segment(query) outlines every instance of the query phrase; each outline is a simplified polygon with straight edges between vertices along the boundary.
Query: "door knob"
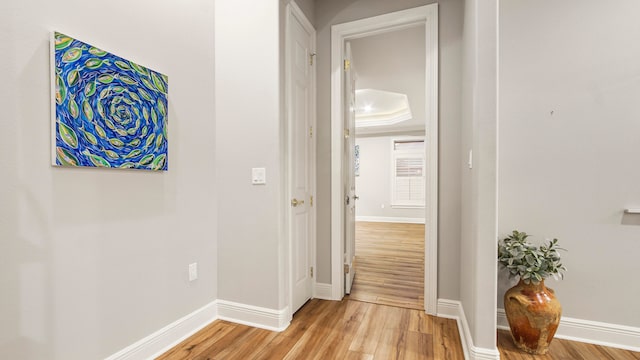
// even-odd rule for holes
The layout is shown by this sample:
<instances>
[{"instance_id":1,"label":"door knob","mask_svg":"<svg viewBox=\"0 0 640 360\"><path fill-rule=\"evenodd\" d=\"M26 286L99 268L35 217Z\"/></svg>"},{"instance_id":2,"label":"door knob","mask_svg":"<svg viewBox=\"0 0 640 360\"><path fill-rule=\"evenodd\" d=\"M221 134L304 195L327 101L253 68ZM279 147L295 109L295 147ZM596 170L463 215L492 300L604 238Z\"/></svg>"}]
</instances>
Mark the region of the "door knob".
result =
<instances>
[{"instance_id":1,"label":"door knob","mask_svg":"<svg viewBox=\"0 0 640 360\"><path fill-rule=\"evenodd\" d=\"M291 204L293 207L297 207L298 205L302 205L304 204L304 200L299 200L294 198L294 199L291 200Z\"/></svg>"},{"instance_id":2,"label":"door knob","mask_svg":"<svg viewBox=\"0 0 640 360\"><path fill-rule=\"evenodd\" d=\"M354 200L358 200L359 198L359 196L355 195L353 196Z\"/></svg>"}]
</instances>

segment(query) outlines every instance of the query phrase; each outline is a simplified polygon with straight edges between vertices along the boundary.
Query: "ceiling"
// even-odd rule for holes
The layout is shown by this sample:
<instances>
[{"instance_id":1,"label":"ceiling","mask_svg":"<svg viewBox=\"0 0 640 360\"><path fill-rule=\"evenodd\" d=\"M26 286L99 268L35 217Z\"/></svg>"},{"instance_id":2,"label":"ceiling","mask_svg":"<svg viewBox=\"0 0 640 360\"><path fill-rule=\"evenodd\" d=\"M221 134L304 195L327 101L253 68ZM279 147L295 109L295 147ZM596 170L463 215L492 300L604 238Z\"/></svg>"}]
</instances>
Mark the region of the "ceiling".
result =
<instances>
[{"instance_id":1,"label":"ceiling","mask_svg":"<svg viewBox=\"0 0 640 360\"><path fill-rule=\"evenodd\" d=\"M390 126L402 123L412 119L412 115L407 95L400 93L396 93L373 89L360 89L356 90L355 119L357 128L368 128L384 126Z\"/></svg>"},{"instance_id":2,"label":"ceiling","mask_svg":"<svg viewBox=\"0 0 640 360\"><path fill-rule=\"evenodd\" d=\"M351 40L352 64L356 77L356 135L364 135L424 131L425 117L424 101L425 95L425 26L416 26L410 28Z\"/></svg>"}]
</instances>

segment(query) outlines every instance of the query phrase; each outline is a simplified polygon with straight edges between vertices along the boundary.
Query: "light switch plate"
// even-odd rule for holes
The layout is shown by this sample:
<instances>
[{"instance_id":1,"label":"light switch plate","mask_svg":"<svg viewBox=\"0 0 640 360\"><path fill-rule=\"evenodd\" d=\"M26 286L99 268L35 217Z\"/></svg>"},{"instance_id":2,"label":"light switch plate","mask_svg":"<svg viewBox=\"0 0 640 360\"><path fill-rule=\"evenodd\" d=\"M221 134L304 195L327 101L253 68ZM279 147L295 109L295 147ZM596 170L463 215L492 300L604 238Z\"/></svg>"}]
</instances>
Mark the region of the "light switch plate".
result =
<instances>
[{"instance_id":1,"label":"light switch plate","mask_svg":"<svg viewBox=\"0 0 640 360\"><path fill-rule=\"evenodd\" d=\"M197 263L192 263L188 265L189 275L189 281L193 281L197 279L198 278L198 274Z\"/></svg>"},{"instance_id":2,"label":"light switch plate","mask_svg":"<svg viewBox=\"0 0 640 360\"><path fill-rule=\"evenodd\" d=\"M257 185L261 185L266 184L266 169L264 168L252 168L252 184Z\"/></svg>"}]
</instances>

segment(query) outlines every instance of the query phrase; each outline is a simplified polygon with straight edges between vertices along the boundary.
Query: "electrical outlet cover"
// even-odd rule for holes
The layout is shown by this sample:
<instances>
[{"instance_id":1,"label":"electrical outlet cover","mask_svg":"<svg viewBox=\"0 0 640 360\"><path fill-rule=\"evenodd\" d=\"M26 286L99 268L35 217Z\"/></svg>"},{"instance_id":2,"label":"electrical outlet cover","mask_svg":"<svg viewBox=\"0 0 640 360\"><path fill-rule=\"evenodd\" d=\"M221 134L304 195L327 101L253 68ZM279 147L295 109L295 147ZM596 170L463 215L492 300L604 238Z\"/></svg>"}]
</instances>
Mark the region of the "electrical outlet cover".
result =
<instances>
[{"instance_id":1,"label":"electrical outlet cover","mask_svg":"<svg viewBox=\"0 0 640 360\"><path fill-rule=\"evenodd\" d=\"M198 278L197 263L191 263L193 264L189 264L189 281L193 281L197 279Z\"/></svg>"}]
</instances>

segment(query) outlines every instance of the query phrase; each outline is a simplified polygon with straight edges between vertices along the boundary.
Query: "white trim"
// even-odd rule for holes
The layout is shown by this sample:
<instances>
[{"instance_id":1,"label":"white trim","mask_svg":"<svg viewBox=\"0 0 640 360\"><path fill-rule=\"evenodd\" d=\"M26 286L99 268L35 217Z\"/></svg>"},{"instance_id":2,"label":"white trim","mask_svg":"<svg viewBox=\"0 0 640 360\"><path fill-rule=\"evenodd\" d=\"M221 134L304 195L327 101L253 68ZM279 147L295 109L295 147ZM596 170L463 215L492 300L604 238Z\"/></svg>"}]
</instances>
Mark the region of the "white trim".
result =
<instances>
[{"instance_id":1,"label":"white trim","mask_svg":"<svg viewBox=\"0 0 640 360\"><path fill-rule=\"evenodd\" d=\"M223 300L218 300L218 319L263 329L280 332L285 330L289 326L290 320L288 307L280 310L276 310Z\"/></svg>"},{"instance_id":2,"label":"white trim","mask_svg":"<svg viewBox=\"0 0 640 360\"><path fill-rule=\"evenodd\" d=\"M470 350L470 359L477 360L499 360L500 358L500 354L498 350L494 350L482 348L478 348L474 347Z\"/></svg>"},{"instance_id":3,"label":"white trim","mask_svg":"<svg viewBox=\"0 0 640 360\"><path fill-rule=\"evenodd\" d=\"M635 327L573 318L562 316L555 338L588 343L604 346L618 348L638 352L640 352L640 327ZM498 308L497 313L498 329L509 330L509 326L506 317L504 309Z\"/></svg>"},{"instance_id":4,"label":"white trim","mask_svg":"<svg viewBox=\"0 0 640 360\"><path fill-rule=\"evenodd\" d=\"M426 207L423 205L408 205L404 204L400 205L395 204L392 204L391 203L390 208L395 209L423 209Z\"/></svg>"},{"instance_id":5,"label":"white trim","mask_svg":"<svg viewBox=\"0 0 640 360\"><path fill-rule=\"evenodd\" d=\"M262 329L281 332L289 326L290 320L288 307L280 310L276 310L222 300L216 300L130 345L105 359L106 360L132 360L155 359L216 320L223 320Z\"/></svg>"},{"instance_id":6,"label":"white trim","mask_svg":"<svg viewBox=\"0 0 640 360\"><path fill-rule=\"evenodd\" d=\"M425 138L427 142L425 148L427 165L429 169L426 180L426 191L425 196L426 200L425 219L426 226L425 235L425 259L427 263L425 267L425 289L424 298L426 312L433 315L437 312L438 252L438 185L439 131L438 104L439 100L438 93L439 89L438 66L439 49L438 36L438 6L432 6L427 8L425 28L426 36L426 78L425 82L426 94L432 94L426 96L427 121Z\"/></svg>"},{"instance_id":7,"label":"white trim","mask_svg":"<svg viewBox=\"0 0 640 360\"><path fill-rule=\"evenodd\" d=\"M467 322L462 303L459 301L444 299L438 299L437 306L437 316L444 318L455 319L457 322L460 338L464 353L465 359L476 360L500 360L499 350L495 349L479 348L474 346L468 322Z\"/></svg>"},{"instance_id":8,"label":"white trim","mask_svg":"<svg viewBox=\"0 0 640 360\"><path fill-rule=\"evenodd\" d=\"M463 309L462 304L458 301L443 299L438 299L437 312L437 317L452 319L456 320L464 355L465 359L469 359L469 351L470 343L472 346L472 340L469 329Z\"/></svg>"},{"instance_id":9,"label":"white trim","mask_svg":"<svg viewBox=\"0 0 640 360\"><path fill-rule=\"evenodd\" d=\"M343 151L343 87L343 78L344 40L334 26L332 26L331 33L331 138L331 256L331 272L332 298L341 299L344 295L344 276L341 270L343 262L344 242L345 215L343 200L345 196L343 186L343 167L342 163Z\"/></svg>"},{"instance_id":10,"label":"white trim","mask_svg":"<svg viewBox=\"0 0 640 360\"><path fill-rule=\"evenodd\" d=\"M419 218L397 217L392 217L370 216L356 216L356 221L373 222L379 222L398 223L421 224L425 224L424 218Z\"/></svg>"},{"instance_id":11,"label":"white trim","mask_svg":"<svg viewBox=\"0 0 640 360\"><path fill-rule=\"evenodd\" d=\"M429 170L426 181L426 197L428 205L425 210L427 229L425 233L425 308L428 314L437 313L437 273L438 213L438 44L438 3L423 6L332 26L331 31L331 186L331 243L332 297L340 299L344 296L344 277L342 273L342 255L344 251L344 216L342 176L343 132L343 78L342 63L345 40L353 39L398 30L424 24L426 35L426 78L425 82L426 90L425 108L427 116L426 133L426 157Z\"/></svg>"},{"instance_id":12,"label":"white trim","mask_svg":"<svg viewBox=\"0 0 640 360\"><path fill-rule=\"evenodd\" d=\"M293 299L293 268L292 239L289 228L291 213L290 201L292 197L290 192L291 176L289 165L289 135L290 107L292 95L289 84L292 76L290 62L291 52L290 45L290 19L295 18L310 35L311 40L310 49L312 53L316 53L316 30L295 2L291 1L286 7L285 34L285 63L284 67L285 77L285 108L283 120L282 149L285 157L282 162L284 169L283 191L284 197L282 205L282 213L285 214L283 222L284 237L287 241L285 264L280 267L285 269L286 295L288 303L288 322L292 318L294 309L292 309ZM316 107L316 65L314 64L311 71L310 88L310 96L311 100L309 105L310 121L314 134L311 139L309 159L310 195L317 200L316 187L316 148L317 144ZM310 264L317 273L316 258L316 234L317 218L316 205L309 206L309 215L310 219L308 244L309 248ZM316 285L316 277L314 276L311 281L312 290L311 295L313 297Z\"/></svg>"},{"instance_id":13,"label":"white trim","mask_svg":"<svg viewBox=\"0 0 640 360\"><path fill-rule=\"evenodd\" d=\"M50 90L49 97L50 95L51 127L50 141L51 161L51 166L57 166L56 161L56 125L57 119L56 114L57 108L57 104L55 100L56 88L57 81L55 67L56 69L55 60L55 30L50 31Z\"/></svg>"},{"instance_id":14,"label":"white trim","mask_svg":"<svg viewBox=\"0 0 640 360\"><path fill-rule=\"evenodd\" d=\"M145 359L155 358L159 356L181 342L218 318L217 309L217 302L214 301L168 325L146 337L108 357L104 360L122 360Z\"/></svg>"},{"instance_id":15,"label":"white trim","mask_svg":"<svg viewBox=\"0 0 640 360\"><path fill-rule=\"evenodd\" d=\"M331 284L323 283L315 283L314 292L314 298L318 299L329 300L340 300L338 299L334 299L332 296L332 291Z\"/></svg>"}]
</instances>

